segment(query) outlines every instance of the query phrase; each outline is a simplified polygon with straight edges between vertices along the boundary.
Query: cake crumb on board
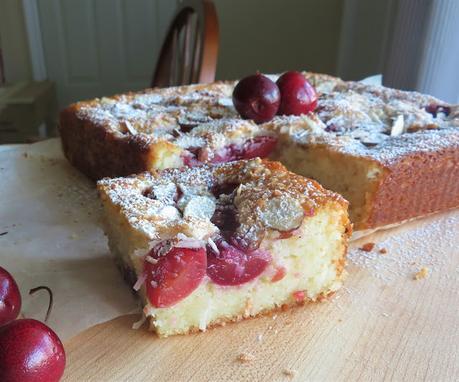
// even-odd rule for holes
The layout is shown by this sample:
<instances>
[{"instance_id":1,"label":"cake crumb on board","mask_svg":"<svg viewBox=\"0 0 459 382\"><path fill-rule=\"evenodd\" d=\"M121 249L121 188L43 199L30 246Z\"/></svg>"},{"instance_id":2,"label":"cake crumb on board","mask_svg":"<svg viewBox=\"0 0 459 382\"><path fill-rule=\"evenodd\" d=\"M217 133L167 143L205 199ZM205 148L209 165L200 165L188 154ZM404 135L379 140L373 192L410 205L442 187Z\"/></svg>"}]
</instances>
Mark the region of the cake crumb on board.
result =
<instances>
[{"instance_id":1,"label":"cake crumb on board","mask_svg":"<svg viewBox=\"0 0 459 382\"><path fill-rule=\"evenodd\" d=\"M375 243L373 242L369 242L362 245L363 246L359 248L359 249L366 252L371 252L375 246Z\"/></svg>"},{"instance_id":2,"label":"cake crumb on board","mask_svg":"<svg viewBox=\"0 0 459 382\"><path fill-rule=\"evenodd\" d=\"M282 372L283 374L291 379L295 377L296 373L296 370L288 369L284 369Z\"/></svg>"},{"instance_id":3,"label":"cake crumb on board","mask_svg":"<svg viewBox=\"0 0 459 382\"><path fill-rule=\"evenodd\" d=\"M386 248L383 248L379 249L379 254L387 254L387 249Z\"/></svg>"},{"instance_id":4,"label":"cake crumb on board","mask_svg":"<svg viewBox=\"0 0 459 382\"><path fill-rule=\"evenodd\" d=\"M244 353L240 353L237 357L236 360L241 363L247 363L251 362L255 360L255 356L253 354L245 352L242 352Z\"/></svg>"},{"instance_id":5,"label":"cake crumb on board","mask_svg":"<svg viewBox=\"0 0 459 382\"><path fill-rule=\"evenodd\" d=\"M422 267L414 276L414 278L415 280L419 280L427 278L429 275L429 268L425 267Z\"/></svg>"}]
</instances>

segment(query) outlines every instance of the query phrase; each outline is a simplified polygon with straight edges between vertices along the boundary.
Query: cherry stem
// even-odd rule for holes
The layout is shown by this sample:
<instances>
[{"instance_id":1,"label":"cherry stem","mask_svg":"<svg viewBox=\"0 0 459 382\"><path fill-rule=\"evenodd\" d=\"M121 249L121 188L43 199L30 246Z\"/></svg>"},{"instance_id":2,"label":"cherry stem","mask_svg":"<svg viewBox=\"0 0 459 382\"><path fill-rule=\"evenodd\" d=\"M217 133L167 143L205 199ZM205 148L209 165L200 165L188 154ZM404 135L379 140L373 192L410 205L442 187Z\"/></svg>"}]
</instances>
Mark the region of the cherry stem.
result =
<instances>
[{"instance_id":1,"label":"cherry stem","mask_svg":"<svg viewBox=\"0 0 459 382\"><path fill-rule=\"evenodd\" d=\"M47 322L50 315L51 310L53 306L53 294L50 288L46 286L39 286L29 290L29 295L33 295L36 292L40 290L45 290L48 292L49 296L49 303L45 318L44 322Z\"/></svg>"}]
</instances>

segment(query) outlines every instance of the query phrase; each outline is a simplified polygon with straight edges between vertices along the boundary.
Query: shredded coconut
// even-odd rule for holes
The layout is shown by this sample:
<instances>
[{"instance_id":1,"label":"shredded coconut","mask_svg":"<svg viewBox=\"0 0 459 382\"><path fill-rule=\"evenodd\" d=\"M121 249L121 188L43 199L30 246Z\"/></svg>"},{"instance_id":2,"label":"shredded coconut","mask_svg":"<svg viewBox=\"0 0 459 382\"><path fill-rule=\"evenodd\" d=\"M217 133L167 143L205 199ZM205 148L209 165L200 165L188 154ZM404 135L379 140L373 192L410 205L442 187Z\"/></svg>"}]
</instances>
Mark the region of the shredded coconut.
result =
<instances>
[{"instance_id":1,"label":"shredded coconut","mask_svg":"<svg viewBox=\"0 0 459 382\"><path fill-rule=\"evenodd\" d=\"M142 273L138 278L136 282L133 286L133 288L136 292L137 291L141 288L145 281L147 277L148 276L144 273Z\"/></svg>"}]
</instances>

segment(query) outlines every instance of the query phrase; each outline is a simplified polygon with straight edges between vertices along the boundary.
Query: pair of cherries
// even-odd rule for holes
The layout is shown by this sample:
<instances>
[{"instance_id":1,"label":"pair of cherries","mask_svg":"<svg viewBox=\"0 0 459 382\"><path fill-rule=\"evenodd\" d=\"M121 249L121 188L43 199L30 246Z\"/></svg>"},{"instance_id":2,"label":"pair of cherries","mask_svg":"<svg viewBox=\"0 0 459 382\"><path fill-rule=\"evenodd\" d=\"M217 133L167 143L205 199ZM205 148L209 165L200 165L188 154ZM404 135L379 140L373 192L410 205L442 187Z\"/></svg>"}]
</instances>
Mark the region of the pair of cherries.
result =
<instances>
[{"instance_id":1,"label":"pair of cherries","mask_svg":"<svg viewBox=\"0 0 459 382\"><path fill-rule=\"evenodd\" d=\"M310 113L316 108L318 96L314 88L301 73L294 71L290 71L285 73L275 82L260 73L246 77L239 82L234 89L232 97L235 108L244 119L251 119L258 123L266 122L272 119L276 114L281 115L298 115Z\"/></svg>"},{"instance_id":2,"label":"pair of cherries","mask_svg":"<svg viewBox=\"0 0 459 382\"><path fill-rule=\"evenodd\" d=\"M18 286L13 277L4 268L0 267L0 381L5 382L13 381L30 382L58 382L62 376L64 371L66 360L64 348L59 338L48 326L41 322L33 319L16 319L20 313L22 300ZM51 293L47 287L38 287L31 290L31 294L38 289L46 289Z\"/></svg>"}]
</instances>

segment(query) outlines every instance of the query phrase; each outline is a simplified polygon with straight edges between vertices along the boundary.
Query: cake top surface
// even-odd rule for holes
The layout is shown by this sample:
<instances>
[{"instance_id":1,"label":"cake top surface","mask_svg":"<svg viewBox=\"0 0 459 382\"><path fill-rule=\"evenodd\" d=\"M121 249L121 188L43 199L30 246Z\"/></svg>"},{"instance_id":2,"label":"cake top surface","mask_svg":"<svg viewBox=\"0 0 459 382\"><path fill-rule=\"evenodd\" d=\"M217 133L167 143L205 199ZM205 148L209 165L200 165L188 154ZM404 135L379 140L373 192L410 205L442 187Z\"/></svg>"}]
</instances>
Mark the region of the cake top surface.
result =
<instances>
[{"instance_id":1,"label":"cake top surface","mask_svg":"<svg viewBox=\"0 0 459 382\"><path fill-rule=\"evenodd\" d=\"M134 228L146 234L153 241L174 238L180 233L191 239L204 240L229 232L241 247L256 248L262 239L265 231L269 228L282 232L290 232L298 228L305 217L314 215L317 209L331 202L347 207L347 202L339 195L324 189L316 182L287 171L280 163L254 159L210 166L206 165L190 168L170 169L154 173L147 172L129 177L102 180L97 184L102 197L119 208L121 213Z\"/></svg>"},{"instance_id":2,"label":"cake top surface","mask_svg":"<svg viewBox=\"0 0 459 382\"><path fill-rule=\"evenodd\" d=\"M459 147L459 105L451 105L427 95L356 82L346 82L334 77L306 72L304 74L319 93L318 106L312 114L298 116L277 116L272 121L257 125L253 121L241 119L233 106L231 96L236 82L218 82L206 85L194 85L161 89L154 89L74 104L78 117L104 126L120 136L140 135L148 142L163 140L170 141L183 148L209 147L216 150L230 143L239 143L258 135L285 135L298 144L324 144L340 152L374 159L388 163L412 152L433 151L454 145ZM270 76L275 80L278 76Z\"/></svg>"}]
</instances>

